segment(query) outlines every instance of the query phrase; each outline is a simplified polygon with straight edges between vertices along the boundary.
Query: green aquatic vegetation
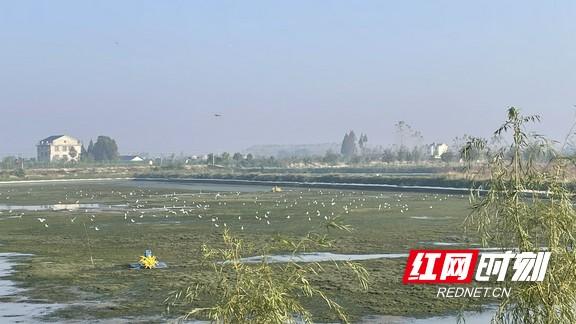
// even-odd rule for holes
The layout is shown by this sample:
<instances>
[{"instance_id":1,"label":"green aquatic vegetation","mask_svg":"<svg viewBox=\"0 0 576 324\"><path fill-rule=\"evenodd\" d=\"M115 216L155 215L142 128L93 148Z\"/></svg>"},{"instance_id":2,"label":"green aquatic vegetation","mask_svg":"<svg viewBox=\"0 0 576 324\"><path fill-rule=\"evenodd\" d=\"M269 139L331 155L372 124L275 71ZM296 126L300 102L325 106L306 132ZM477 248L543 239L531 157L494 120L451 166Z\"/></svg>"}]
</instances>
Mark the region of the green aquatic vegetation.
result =
<instances>
[{"instance_id":1,"label":"green aquatic vegetation","mask_svg":"<svg viewBox=\"0 0 576 324\"><path fill-rule=\"evenodd\" d=\"M193 316L204 316L216 323L295 323L298 318L307 323L312 323L312 314L302 303L302 298L320 298L340 321L348 323L349 319L343 307L320 288L313 284L313 279L325 275L326 269L319 263L302 264L292 261L282 265L268 263L265 258L256 265L244 263L242 257L256 252L241 239L233 236L227 229L223 234L224 248L212 248L205 244L202 247L202 254L211 271L214 280L204 285L197 284L175 292L166 300L168 306L178 304L193 304L196 299L204 294L216 296L216 303L209 307L195 307L188 311L184 317L186 319ZM278 247L291 247L293 255L304 249L305 246L327 247L332 245L325 236L311 233L298 242L283 238L275 241ZM368 272L361 264L347 261L342 266L335 262L337 271L351 270L358 280L359 288L368 291ZM337 219L326 223L326 228L335 228L350 231L351 227L341 224ZM263 254L266 255L271 247L264 248Z\"/></svg>"},{"instance_id":2,"label":"green aquatic vegetation","mask_svg":"<svg viewBox=\"0 0 576 324\"><path fill-rule=\"evenodd\" d=\"M0 210L0 251L30 253L35 255L25 261L11 277L19 284L30 289L24 293L28 298L72 304L47 316L51 320L69 319L75 321L150 317L152 322L164 322L194 307L212 307L217 300L208 296L186 309L173 308L171 313L158 318L166 308L163 302L168 292L190 285L213 281L212 269L203 261L201 247L204 242L209 246L223 248L222 233L227 228L237 237L258 248L258 252L244 256L260 255L266 246L272 254L288 254L294 250L309 252L328 252L344 254L402 253L411 248L430 248L432 242L450 242L467 246L479 241L474 237L462 238L461 223L470 210L465 196L430 193L414 193L296 188L287 188L281 193L272 193L266 188L238 193L224 186L186 186L160 182L124 181L95 182L0 185L0 205L87 204L101 204L103 208L83 210ZM367 293L361 287L354 272L343 264L320 262L324 271L321 276L309 276L311 285L320 289L346 310L350 321L354 322L366 315L385 314L404 316L426 316L448 314L461 307L456 299L434 299L435 286L403 286L400 280L405 266L405 259L379 259L359 261L371 275ZM132 271L127 267L144 249L151 249L169 265L168 269L145 271ZM336 321L337 317L320 298L301 297L301 303L312 313L314 322ZM353 232L336 229L341 216L355 228ZM482 300L468 306L467 310L491 301ZM94 300L106 300L109 306L99 306ZM326 226L335 221L327 234Z\"/></svg>"}]
</instances>

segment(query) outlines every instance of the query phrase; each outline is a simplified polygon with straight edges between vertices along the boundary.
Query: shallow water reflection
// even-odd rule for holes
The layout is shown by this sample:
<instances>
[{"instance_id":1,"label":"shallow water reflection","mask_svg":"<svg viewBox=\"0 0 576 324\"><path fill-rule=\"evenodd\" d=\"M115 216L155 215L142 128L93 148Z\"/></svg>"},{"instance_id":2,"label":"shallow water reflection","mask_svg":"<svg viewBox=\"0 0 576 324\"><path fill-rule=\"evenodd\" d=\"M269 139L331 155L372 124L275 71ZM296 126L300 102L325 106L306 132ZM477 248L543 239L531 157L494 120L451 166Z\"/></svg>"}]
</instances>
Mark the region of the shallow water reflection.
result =
<instances>
[{"instance_id":1,"label":"shallow water reflection","mask_svg":"<svg viewBox=\"0 0 576 324\"><path fill-rule=\"evenodd\" d=\"M264 260L269 263L275 263L298 262L306 263L311 262L340 261L356 261L378 259L386 259L405 258L409 255L406 253L395 253L373 254L339 254L327 252L309 252L307 253L303 253L280 255L256 256L242 258L241 261L245 263L258 263Z\"/></svg>"},{"instance_id":2,"label":"shallow water reflection","mask_svg":"<svg viewBox=\"0 0 576 324\"><path fill-rule=\"evenodd\" d=\"M13 281L4 278L11 274L16 263L19 258L32 256L28 254L10 253L0 253L0 297L4 300L0 304L0 323L42 323L37 318L50 313L65 306L58 304L54 304L32 303L17 295L25 291L17 287Z\"/></svg>"},{"instance_id":3,"label":"shallow water reflection","mask_svg":"<svg viewBox=\"0 0 576 324\"><path fill-rule=\"evenodd\" d=\"M89 209L96 209L111 208L114 206L107 206L100 204L95 203L89 204L79 204L57 204L35 205L14 205L0 204L0 211L45 211L49 210L56 211L70 210Z\"/></svg>"},{"instance_id":4,"label":"shallow water reflection","mask_svg":"<svg viewBox=\"0 0 576 324\"><path fill-rule=\"evenodd\" d=\"M388 316L384 315L366 316L361 319L358 323L365 324L454 324L458 323L458 317L455 313L454 315L440 316L421 318L417 318L398 316ZM471 324L489 324L496 311L494 307L490 307L486 309L478 312L467 311L462 314L462 323Z\"/></svg>"}]
</instances>

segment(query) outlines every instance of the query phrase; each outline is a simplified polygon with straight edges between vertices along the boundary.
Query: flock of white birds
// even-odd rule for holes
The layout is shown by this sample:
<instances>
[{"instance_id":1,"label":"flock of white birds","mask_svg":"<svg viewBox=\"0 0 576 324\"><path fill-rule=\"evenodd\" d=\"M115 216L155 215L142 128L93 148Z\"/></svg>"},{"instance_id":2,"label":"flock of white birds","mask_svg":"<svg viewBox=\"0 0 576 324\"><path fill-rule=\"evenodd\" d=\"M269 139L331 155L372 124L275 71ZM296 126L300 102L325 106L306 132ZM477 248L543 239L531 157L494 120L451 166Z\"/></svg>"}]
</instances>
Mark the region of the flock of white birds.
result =
<instances>
[{"instance_id":1,"label":"flock of white birds","mask_svg":"<svg viewBox=\"0 0 576 324\"><path fill-rule=\"evenodd\" d=\"M99 224L97 215L103 212L107 214L116 213L122 215L125 222L130 225L138 225L162 222L167 223L166 219L173 219L167 224L178 224L191 221L206 222L215 228L229 228L232 222L238 229L244 231L250 226L261 225L269 226L275 223L316 221L329 222L338 216L342 216L361 210L368 210L375 215L382 213L403 214L411 210L414 201L427 201L431 203L425 207L432 209L434 205L453 197L463 198L463 195L414 193L410 194L386 192L340 191L330 191L318 189L291 189L279 193L265 192L194 192L186 191L163 193L149 189L137 188L122 190L98 191L93 188L78 189L74 191L65 192L63 197L52 205L39 205L38 211L50 210L54 206L67 206L65 213L72 224L81 216L94 231L101 231L106 227L106 223ZM31 206L10 205L11 195L23 193L13 189L0 190L0 219L19 218L35 212ZM54 211L54 213L45 213L36 218L40 225L49 228L49 217L55 217L63 213ZM30 189L24 193L33 201L36 193L46 189ZM419 214L410 218L418 220L430 220L429 216ZM418 212L422 212L424 204L420 203Z\"/></svg>"}]
</instances>

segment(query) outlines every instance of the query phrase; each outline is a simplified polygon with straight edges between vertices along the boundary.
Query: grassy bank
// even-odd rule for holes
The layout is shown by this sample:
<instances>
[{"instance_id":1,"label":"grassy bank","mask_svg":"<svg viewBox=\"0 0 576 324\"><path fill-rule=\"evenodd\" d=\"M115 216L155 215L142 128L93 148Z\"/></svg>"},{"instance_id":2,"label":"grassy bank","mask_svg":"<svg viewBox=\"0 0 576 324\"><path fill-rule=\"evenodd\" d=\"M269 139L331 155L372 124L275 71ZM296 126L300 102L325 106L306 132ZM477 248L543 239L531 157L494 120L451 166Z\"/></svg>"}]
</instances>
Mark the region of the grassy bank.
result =
<instances>
[{"instance_id":1,"label":"grassy bank","mask_svg":"<svg viewBox=\"0 0 576 324\"><path fill-rule=\"evenodd\" d=\"M417 185L462 186L468 184L461 168L424 165L392 165L384 167L368 167L362 166L354 167L294 168L234 168L214 167L203 165L196 165L184 166L177 168L140 165L93 165L89 166L43 168L20 170L8 170L0 171L0 181L68 179L146 177L183 178L190 177L199 178L238 179L267 181L336 182L379 183Z\"/></svg>"},{"instance_id":2,"label":"grassy bank","mask_svg":"<svg viewBox=\"0 0 576 324\"><path fill-rule=\"evenodd\" d=\"M410 174L364 173L319 173L288 173L290 174L276 173L244 172L197 172L193 173L171 172L157 172L153 173L137 174L135 178L167 178L176 179L183 178L206 179L222 179L261 181L312 182L339 183L374 184L380 184L410 186L424 186L453 187L468 188L472 182L460 174L422 174L414 173Z\"/></svg>"}]
</instances>

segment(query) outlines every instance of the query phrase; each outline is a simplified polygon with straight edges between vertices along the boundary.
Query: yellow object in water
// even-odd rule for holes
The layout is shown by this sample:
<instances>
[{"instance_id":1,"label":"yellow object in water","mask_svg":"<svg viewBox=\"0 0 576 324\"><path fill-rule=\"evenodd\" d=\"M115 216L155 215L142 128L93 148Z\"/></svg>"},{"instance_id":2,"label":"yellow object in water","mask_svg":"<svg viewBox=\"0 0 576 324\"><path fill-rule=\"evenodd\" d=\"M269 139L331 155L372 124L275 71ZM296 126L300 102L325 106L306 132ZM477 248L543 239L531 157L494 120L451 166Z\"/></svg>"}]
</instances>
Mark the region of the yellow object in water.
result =
<instances>
[{"instance_id":1,"label":"yellow object in water","mask_svg":"<svg viewBox=\"0 0 576 324\"><path fill-rule=\"evenodd\" d=\"M139 262L142 266L143 267L147 269L151 269L156 268L156 267L158 263L156 256L151 256L153 255L149 256L140 256L140 258Z\"/></svg>"},{"instance_id":2,"label":"yellow object in water","mask_svg":"<svg viewBox=\"0 0 576 324\"><path fill-rule=\"evenodd\" d=\"M275 187L272 187L272 192L281 192L283 191L281 187L277 186L273 186Z\"/></svg>"}]
</instances>

